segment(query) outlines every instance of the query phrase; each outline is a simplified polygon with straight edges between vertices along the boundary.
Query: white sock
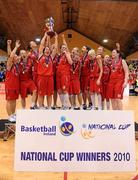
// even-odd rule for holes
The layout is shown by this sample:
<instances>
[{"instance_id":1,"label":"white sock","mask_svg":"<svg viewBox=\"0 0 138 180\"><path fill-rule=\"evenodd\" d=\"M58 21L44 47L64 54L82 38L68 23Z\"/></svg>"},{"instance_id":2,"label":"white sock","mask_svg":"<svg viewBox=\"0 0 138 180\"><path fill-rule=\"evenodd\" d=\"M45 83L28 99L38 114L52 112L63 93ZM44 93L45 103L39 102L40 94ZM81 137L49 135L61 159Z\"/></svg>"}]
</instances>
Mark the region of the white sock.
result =
<instances>
[{"instance_id":1,"label":"white sock","mask_svg":"<svg viewBox=\"0 0 138 180\"><path fill-rule=\"evenodd\" d=\"M102 110L102 99L101 94L96 95L98 96L98 109L101 110Z\"/></svg>"},{"instance_id":2,"label":"white sock","mask_svg":"<svg viewBox=\"0 0 138 180\"><path fill-rule=\"evenodd\" d=\"M64 95L63 94L59 94L60 100L63 107L63 105L64 101L63 103L64 99Z\"/></svg>"},{"instance_id":3,"label":"white sock","mask_svg":"<svg viewBox=\"0 0 138 180\"><path fill-rule=\"evenodd\" d=\"M77 104L76 101L76 95L73 95L74 103L74 108L78 106L75 104Z\"/></svg>"},{"instance_id":4,"label":"white sock","mask_svg":"<svg viewBox=\"0 0 138 180\"><path fill-rule=\"evenodd\" d=\"M92 105L92 109L95 109L95 94L92 94L91 97Z\"/></svg>"},{"instance_id":5,"label":"white sock","mask_svg":"<svg viewBox=\"0 0 138 180\"><path fill-rule=\"evenodd\" d=\"M67 93L63 95L64 99L63 107L64 105L64 107L68 107L68 104L69 98Z\"/></svg>"},{"instance_id":6,"label":"white sock","mask_svg":"<svg viewBox=\"0 0 138 180\"><path fill-rule=\"evenodd\" d=\"M71 95L73 94L69 95L69 99L71 99L70 102L71 108L73 108L72 99L73 95Z\"/></svg>"},{"instance_id":7,"label":"white sock","mask_svg":"<svg viewBox=\"0 0 138 180\"><path fill-rule=\"evenodd\" d=\"M31 107L34 107L35 105L35 103L33 101L31 104Z\"/></svg>"},{"instance_id":8,"label":"white sock","mask_svg":"<svg viewBox=\"0 0 138 180\"><path fill-rule=\"evenodd\" d=\"M104 111L104 105L105 103L103 99L102 104L102 108Z\"/></svg>"},{"instance_id":9,"label":"white sock","mask_svg":"<svg viewBox=\"0 0 138 180\"><path fill-rule=\"evenodd\" d=\"M106 101L106 104L107 110L110 110L110 101Z\"/></svg>"},{"instance_id":10,"label":"white sock","mask_svg":"<svg viewBox=\"0 0 138 180\"><path fill-rule=\"evenodd\" d=\"M51 109L51 106L48 106L47 108L48 110Z\"/></svg>"}]
</instances>

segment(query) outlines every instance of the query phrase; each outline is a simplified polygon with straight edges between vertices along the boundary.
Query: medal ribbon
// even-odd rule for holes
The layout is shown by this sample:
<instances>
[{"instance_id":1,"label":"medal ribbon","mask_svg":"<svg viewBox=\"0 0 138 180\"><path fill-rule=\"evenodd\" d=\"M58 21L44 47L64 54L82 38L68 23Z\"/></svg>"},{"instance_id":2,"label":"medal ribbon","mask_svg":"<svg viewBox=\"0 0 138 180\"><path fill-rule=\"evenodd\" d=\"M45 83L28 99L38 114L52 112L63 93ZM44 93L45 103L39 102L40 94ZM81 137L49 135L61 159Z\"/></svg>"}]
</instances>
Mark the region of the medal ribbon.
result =
<instances>
[{"instance_id":1,"label":"medal ribbon","mask_svg":"<svg viewBox=\"0 0 138 180\"><path fill-rule=\"evenodd\" d=\"M16 72L15 73L17 76L19 74L19 70L17 62L16 64L14 64Z\"/></svg>"},{"instance_id":2,"label":"medal ribbon","mask_svg":"<svg viewBox=\"0 0 138 180\"><path fill-rule=\"evenodd\" d=\"M45 61L46 65L48 65L50 61L50 56L46 57L45 56Z\"/></svg>"},{"instance_id":3,"label":"medal ribbon","mask_svg":"<svg viewBox=\"0 0 138 180\"><path fill-rule=\"evenodd\" d=\"M25 62L22 60L23 67L23 71L24 73L27 68L28 63L28 59L27 58L27 62Z\"/></svg>"},{"instance_id":4,"label":"medal ribbon","mask_svg":"<svg viewBox=\"0 0 138 180\"><path fill-rule=\"evenodd\" d=\"M82 60L82 64L83 66L88 53L84 53L86 54L84 55Z\"/></svg>"}]
</instances>

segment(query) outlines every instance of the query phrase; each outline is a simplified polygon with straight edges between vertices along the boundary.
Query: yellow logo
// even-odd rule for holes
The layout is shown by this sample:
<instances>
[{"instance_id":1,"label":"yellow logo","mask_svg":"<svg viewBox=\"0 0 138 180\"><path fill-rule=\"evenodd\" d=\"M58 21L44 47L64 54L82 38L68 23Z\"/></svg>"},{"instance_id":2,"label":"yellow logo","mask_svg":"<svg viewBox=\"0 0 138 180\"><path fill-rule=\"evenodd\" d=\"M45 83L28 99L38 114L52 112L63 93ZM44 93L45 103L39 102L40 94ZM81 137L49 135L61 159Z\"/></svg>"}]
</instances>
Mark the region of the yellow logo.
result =
<instances>
[{"instance_id":1,"label":"yellow logo","mask_svg":"<svg viewBox=\"0 0 138 180\"><path fill-rule=\"evenodd\" d=\"M94 132L93 134L92 130L87 129L87 128L86 124L84 124L82 125L81 134L84 139L90 139L95 137Z\"/></svg>"}]
</instances>

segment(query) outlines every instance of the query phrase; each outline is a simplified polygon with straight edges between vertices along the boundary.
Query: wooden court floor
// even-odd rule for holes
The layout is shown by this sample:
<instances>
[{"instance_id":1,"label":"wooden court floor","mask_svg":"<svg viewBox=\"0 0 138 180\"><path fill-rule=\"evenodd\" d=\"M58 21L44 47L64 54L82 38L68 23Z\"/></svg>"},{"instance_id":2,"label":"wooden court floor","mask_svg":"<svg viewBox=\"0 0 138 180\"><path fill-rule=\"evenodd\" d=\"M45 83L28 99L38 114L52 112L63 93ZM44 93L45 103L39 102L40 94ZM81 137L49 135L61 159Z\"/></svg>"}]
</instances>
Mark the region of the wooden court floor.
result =
<instances>
[{"instance_id":1,"label":"wooden court floor","mask_svg":"<svg viewBox=\"0 0 138 180\"><path fill-rule=\"evenodd\" d=\"M13 170L14 148L14 138L4 142L1 138L0 141L0 180L63 180L64 178L64 173L32 173L20 172L16 172ZM138 141L136 141L136 172L115 173L68 173L68 180L131 180L137 173L138 175ZM127 97L123 100L124 110L133 110L134 112L135 121L138 122L138 96L136 97ZM7 116L5 108L5 102L4 95L0 95L0 119L3 118L7 118ZM29 107L29 103L30 99L28 97L27 103L27 107ZM18 100L17 107L20 108L20 102L19 102Z\"/></svg>"}]
</instances>

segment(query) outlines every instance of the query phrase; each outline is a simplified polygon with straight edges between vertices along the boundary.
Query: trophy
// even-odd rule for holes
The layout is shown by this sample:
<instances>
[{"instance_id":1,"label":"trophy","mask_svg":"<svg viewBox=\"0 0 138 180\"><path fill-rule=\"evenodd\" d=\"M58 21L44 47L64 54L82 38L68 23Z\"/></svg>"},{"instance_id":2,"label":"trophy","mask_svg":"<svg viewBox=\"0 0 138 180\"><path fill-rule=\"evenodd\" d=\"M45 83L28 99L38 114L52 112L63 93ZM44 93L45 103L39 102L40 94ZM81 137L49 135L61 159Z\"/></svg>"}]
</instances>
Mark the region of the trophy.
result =
<instances>
[{"instance_id":1,"label":"trophy","mask_svg":"<svg viewBox=\"0 0 138 180\"><path fill-rule=\"evenodd\" d=\"M54 25L54 20L51 16L50 18L46 18L45 23L46 29L45 27L45 32L47 32L47 33L50 37L51 39L55 34L55 33L53 29Z\"/></svg>"}]
</instances>

